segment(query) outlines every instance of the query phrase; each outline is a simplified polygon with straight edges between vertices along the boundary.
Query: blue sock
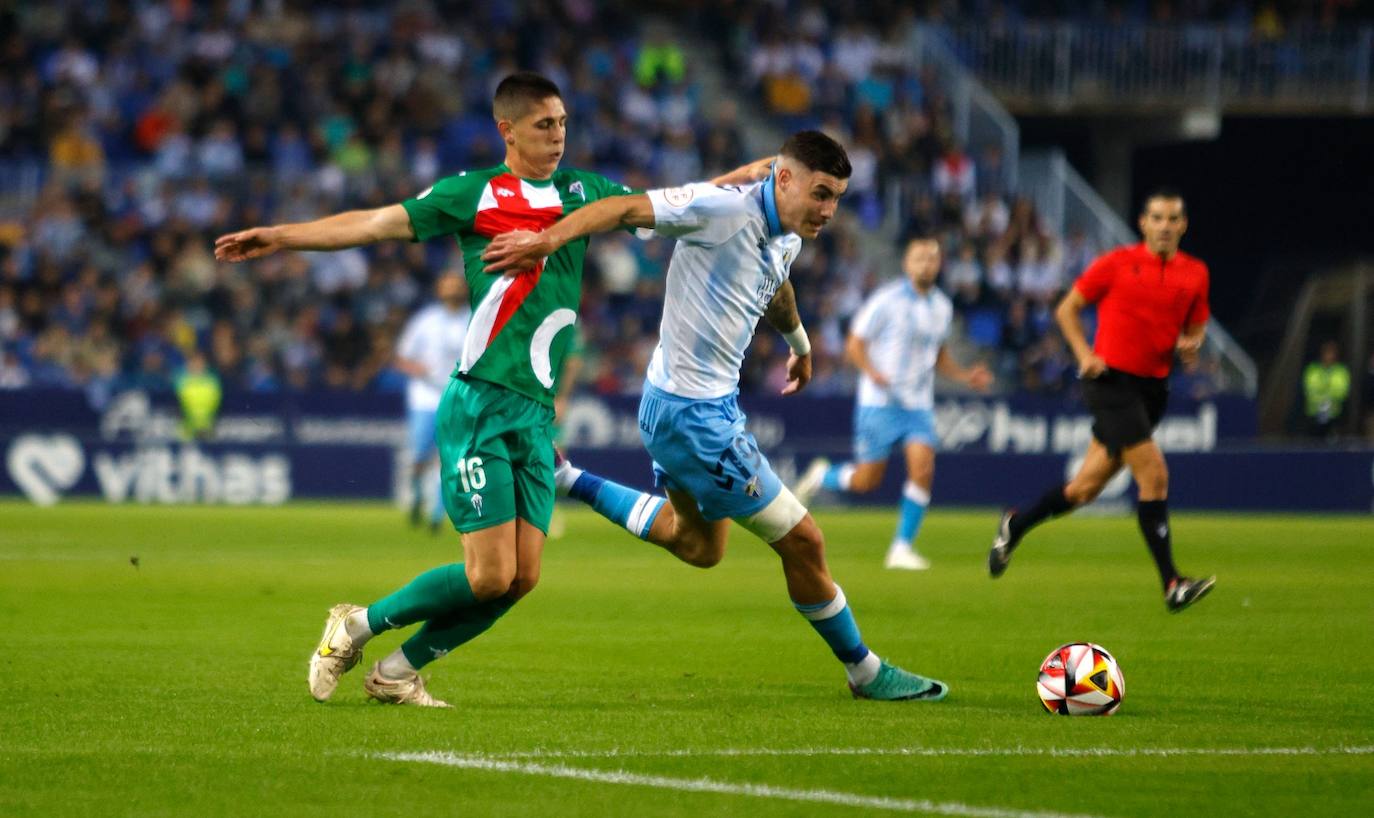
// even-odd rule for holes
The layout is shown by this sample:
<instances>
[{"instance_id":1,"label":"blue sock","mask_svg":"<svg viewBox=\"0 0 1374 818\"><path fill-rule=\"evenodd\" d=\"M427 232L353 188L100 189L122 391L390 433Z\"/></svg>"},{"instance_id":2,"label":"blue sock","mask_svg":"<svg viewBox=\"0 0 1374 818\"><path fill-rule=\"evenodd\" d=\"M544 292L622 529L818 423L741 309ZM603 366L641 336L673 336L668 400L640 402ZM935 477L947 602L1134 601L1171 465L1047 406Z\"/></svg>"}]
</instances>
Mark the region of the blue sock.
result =
<instances>
[{"instance_id":1,"label":"blue sock","mask_svg":"<svg viewBox=\"0 0 1374 818\"><path fill-rule=\"evenodd\" d=\"M835 598L829 602L804 605L793 602L796 608L822 637L837 657L847 665L857 664L871 653L863 643L856 622L841 588L837 584Z\"/></svg>"},{"instance_id":2,"label":"blue sock","mask_svg":"<svg viewBox=\"0 0 1374 818\"><path fill-rule=\"evenodd\" d=\"M853 464L846 463L844 464L832 464L825 472L822 479L822 487L831 491L848 491L854 470Z\"/></svg>"},{"instance_id":3,"label":"blue sock","mask_svg":"<svg viewBox=\"0 0 1374 818\"><path fill-rule=\"evenodd\" d=\"M664 498L638 491L618 484L584 471L577 479L569 491L569 496L588 504L600 515L623 527L637 537L647 540L652 525L666 502Z\"/></svg>"},{"instance_id":4,"label":"blue sock","mask_svg":"<svg viewBox=\"0 0 1374 818\"><path fill-rule=\"evenodd\" d=\"M927 507L930 501L930 494L911 481L907 481L904 486L896 535L897 541L909 544L913 542L918 533Z\"/></svg>"}]
</instances>

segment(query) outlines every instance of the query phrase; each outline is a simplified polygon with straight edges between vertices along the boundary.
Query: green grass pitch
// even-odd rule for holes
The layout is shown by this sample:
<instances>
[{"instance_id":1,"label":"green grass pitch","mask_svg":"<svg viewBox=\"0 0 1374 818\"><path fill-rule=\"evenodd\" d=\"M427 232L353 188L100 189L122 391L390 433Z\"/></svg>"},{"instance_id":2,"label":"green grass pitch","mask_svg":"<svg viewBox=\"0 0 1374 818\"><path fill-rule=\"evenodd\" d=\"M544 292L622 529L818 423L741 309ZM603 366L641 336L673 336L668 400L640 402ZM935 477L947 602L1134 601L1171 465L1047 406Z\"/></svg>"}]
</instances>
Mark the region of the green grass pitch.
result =
<instances>
[{"instance_id":1,"label":"green grass pitch","mask_svg":"<svg viewBox=\"0 0 1374 818\"><path fill-rule=\"evenodd\" d=\"M1220 577L1212 596L1182 615L1167 615L1133 518L1073 517L1036 531L1001 580L989 581L983 563L997 515L934 508L920 539L934 570L913 575L880 569L894 512L820 511L834 574L847 592L869 646L899 664L950 682L950 699L937 705L853 701L837 663L788 602L772 552L736 530L725 562L709 572L690 568L580 509L567 511L567 536L547 545L541 587L489 633L430 667L430 690L457 705L451 712L387 707L366 700L357 670L345 678L333 702L316 705L305 690L306 661L331 603L368 602L428 567L459 558L458 537L410 531L398 511L378 506L296 505L277 509L141 508L70 504L48 509L0 504L0 816L319 815L413 816L804 815L944 814L973 816L1364 815L1374 801L1374 527L1369 517L1175 515L1176 547L1181 568ZM1114 652L1123 668L1128 696L1112 718L1063 718L1043 713L1033 691L1037 664L1051 648L1070 640L1095 640ZM388 633L369 646L368 664L400 642Z\"/></svg>"}]
</instances>

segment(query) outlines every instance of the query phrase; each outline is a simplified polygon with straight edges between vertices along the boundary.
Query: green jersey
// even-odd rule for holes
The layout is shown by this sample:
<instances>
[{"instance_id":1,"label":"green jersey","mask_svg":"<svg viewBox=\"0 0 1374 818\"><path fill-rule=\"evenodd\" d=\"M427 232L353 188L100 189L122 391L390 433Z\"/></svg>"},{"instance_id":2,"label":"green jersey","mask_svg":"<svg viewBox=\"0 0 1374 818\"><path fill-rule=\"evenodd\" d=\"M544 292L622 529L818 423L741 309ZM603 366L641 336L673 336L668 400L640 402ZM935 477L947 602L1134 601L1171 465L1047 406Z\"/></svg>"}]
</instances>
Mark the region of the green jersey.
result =
<instances>
[{"instance_id":1,"label":"green jersey","mask_svg":"<svg viewBox=\"0 0 1374 818\"><path fill-rule=\"evenodd\" d=\"M463 172L443 179L414 198L403 202L418 241L453 234L462 252L472 305L472 316L457 373L465 377L490 382L551 406L557 391L563 360L574 341L571 329L577 318L587 237L567 243L532 271L514 276L487 272L480 256L494 236L515 230L541 231L586 204L610 196L628 194L632 190L597 174L573 169L560 169L548 180L521 179L503 164L489 169Z\"/></svg>"}]
</instances>

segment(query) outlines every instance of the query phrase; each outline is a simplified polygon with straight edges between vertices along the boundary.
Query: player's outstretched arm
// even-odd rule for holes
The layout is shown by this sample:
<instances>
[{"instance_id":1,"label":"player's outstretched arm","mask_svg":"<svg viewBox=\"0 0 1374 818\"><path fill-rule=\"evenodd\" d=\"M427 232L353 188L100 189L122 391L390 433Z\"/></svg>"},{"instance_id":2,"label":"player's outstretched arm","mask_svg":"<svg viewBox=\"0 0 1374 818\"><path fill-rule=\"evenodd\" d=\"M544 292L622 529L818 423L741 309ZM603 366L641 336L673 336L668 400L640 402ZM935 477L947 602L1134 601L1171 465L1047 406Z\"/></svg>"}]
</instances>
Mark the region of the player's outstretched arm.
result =
<instances>
[{"instance_id":1,"label":"player's outstretched arm","mask_svg":"<svg viewBox=\"0 0 1374 818\"><path fill-rule=\"evenodd\" d=\"M1106 363L1095 354L1086 339L1086 334L1082 326L1080 314L1087 305L1087 300L1075 286L1064 297L1055 310L1055 318L1067 343L1071 348L1079 364L1079 377L1084 378L1096 378L1106 370Z\"/></svg>"},{"instance_id":2,"label":"player's outstretched arm","mask_svg":"<svg viewBox=\"0 0 1374 818\"><path fill-rule=\"evenodd\" d=\"M398 204L373 210L349 211L309 222L258 227L220 236L215 243L215 256L218 261L239 262L254 259L282 250L329 251L354 247L390 239L413 239L415 235L407 211Z\"/></svg>"},{"instance_id":3,"label":"player's outstretched arm","mask_svg":"<svg viewBox=\"0 0 1374 818\"><path fill-rule=\"evenodd\" d=\"M710 180L711 184L718 186L750 184L765 179L771 174L773 164L776 160L777 156L768 156L749 163Z\"/></svg>"},{"instance_id":4,"label":"player's outstretched arm","mask_svg":"<svg viewBox=\"0 0 1374 818\"><path fill-rule=\"evenodd\" d=\"M569 242L582 237L606 232L623 227L650 228L655 225L654 211L648 196L644 193L605 198L592 203L563 218L544 232L514 231L496 236L481 255L487 272L498 272L530 269Z\"/></svg>"},{"instance_id":5,"label":"player's outstretched arm","mask_svg":"<svg viewBox=\"0 0 1374 818\"><path fill-rule=\"evenodd\" d=\"M788 381L780 393L785 396L800 392L812 378L812 365L811 346L797 309L794 286L787 280L777 291L765 311L765 317L769 324L783 335L791 350L787 365Z\"/></svg>"}]
</instances>

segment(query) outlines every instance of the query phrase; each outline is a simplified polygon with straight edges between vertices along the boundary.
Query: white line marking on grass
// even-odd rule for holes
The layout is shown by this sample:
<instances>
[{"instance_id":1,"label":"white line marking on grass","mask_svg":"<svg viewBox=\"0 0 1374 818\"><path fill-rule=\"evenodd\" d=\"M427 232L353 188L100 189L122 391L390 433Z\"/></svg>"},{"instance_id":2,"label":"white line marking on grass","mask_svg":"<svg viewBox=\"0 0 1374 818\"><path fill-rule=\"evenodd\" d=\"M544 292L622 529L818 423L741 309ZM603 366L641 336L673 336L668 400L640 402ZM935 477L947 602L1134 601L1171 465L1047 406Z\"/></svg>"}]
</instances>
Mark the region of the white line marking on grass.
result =
<instances>
[{"instance_id":1,"label":"white line marking on grass","mask_svg":"<svg viewBox=\"0 0 1374 818\"><path fill-rule=\"evenodd\" d=\"M893 748L731 748L696 750L654 750L614 749L595 751L576 751L542 750L493 754L479 756L490 759L561 759L580 758L591 759L655 757L852 756L901 756L924 757L947 756L974 757L1040 756L1049 757L1172 757L1195 756L1287 756L1366 755L1374 754L1374 746L1340 746L1323 748L1322 747L1143 748L1102 747L1098 748L1044 748L1022 747L994 748L946 748L924 747Z\"/></svg>"},{"instance_id":2,"label":"white line marking on grass","mask_svg":"<svg viewBox=\"0 0 1374 818\"><path fill-rule=\"evenodd\" d=\"M412 753L383 753L376 757L386 760L427 763L459 768L578 780L610 784L638 786L687 792L699 792L746 796L789 801L831 804L903 812L920 812L969 818L1088 818L1084 816L1064 813L981 807L955 802L937 802L928 800L885 797L816 789L797 789L761 784L723 782L707 778L692 779L640 774L622 770L599 770L498 759L479 755L460 755L444 752L416 752Z\"/></svg>"}]
</instances>

